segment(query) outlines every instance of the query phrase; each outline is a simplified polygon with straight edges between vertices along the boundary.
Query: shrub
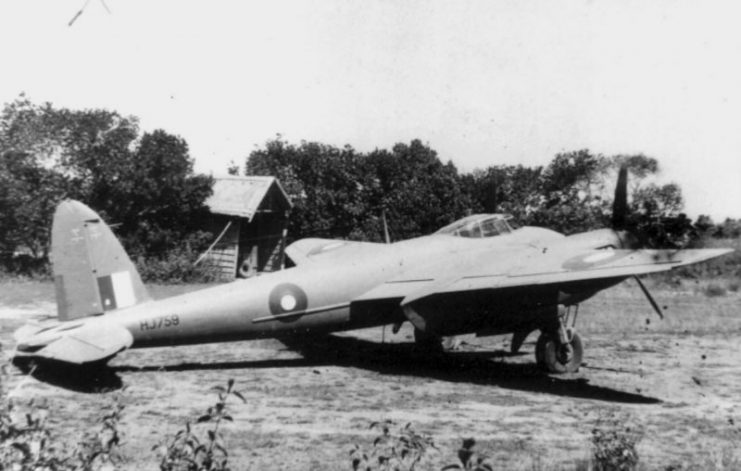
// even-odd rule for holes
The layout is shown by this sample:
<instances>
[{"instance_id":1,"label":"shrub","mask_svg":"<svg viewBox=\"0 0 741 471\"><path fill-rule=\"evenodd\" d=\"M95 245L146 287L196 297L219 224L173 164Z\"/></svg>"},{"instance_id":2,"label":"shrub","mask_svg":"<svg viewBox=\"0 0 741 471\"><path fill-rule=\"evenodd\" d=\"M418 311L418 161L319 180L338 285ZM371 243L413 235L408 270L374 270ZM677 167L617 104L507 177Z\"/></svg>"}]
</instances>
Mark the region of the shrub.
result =
<instances>
[{"instance_id":1,"label":"shrub","mask_svg":"<svg viewBox=\"0 0 741 471\"><path fill-rule=\"evenodd\" d=\"M168 253L161 257L140 257L135 260L137 268L144 282L185 283L204 283L216 280L220 272L213 266L205 263L197 265L194 264L199 254L185 246Z\"/></svg>"},{"instance_id":2,"label":"shrub","mask_svg":"<svg viewBox=\"0 0 741 471\"><path fill-rule=\"evenodd\" d=\"M25 254L7 256L0 258L0 275L17 276L29 277L35 279L43 279L41 280L51 279L51 267L47 259L42 257L38 258Z\"/></svg>"},{"instance_id":3,"label":"shrub","mask_svg":"<svg viewBox=\"0 0 741 471\"><path fill-rule=\"evenodd\" d=\"M458 457L461 464L454 464L446 466L442 469L443 471L448 470L483 471L493 471L493 465L487 457L475 451L474 448L477 442L472 438L464 439L461 447L458 452Z\"/></svg>"},{"instance_id":4,"label":"shrub","mask_svg":"<svg viewBox=\"0 0 741 471\"><path fill-rule=\"evenodd\" d=\"M227 411L227 402L230 397L238 397L242 402L246 402L242 394L233 388L235 380L229 379L226 387L218 386L211 389L217 393L217 400L215 404L207 409L206 413L199 417L196 422L212 424L211 428L207 429L205 439L201 440L194 432L189 422L168 442L155 446L153 450L160 450L161 454L159 467L161 471L229 471L228 462L228 452L225 446L222 435L219 429L222 422L226 421L230 422L234 420Z\"/></svg>"},{"instance_id":5,"label":"shrub","mask_svg":"<svg viewBox=\"0 0 741 471\"><path fill-rule=\"evenodd\" d=\"M591 441L593 446L593 466L595 471L631 471L636 469L639 461L639 457L636 448L637 443L642 439L643 433L638 427L631 425L628 419L613 414L600 418L592 431Z\"/></svg>"},{"instance_id":6,"label":"shrub","mask_svg":"<svg viewBox=\"0 0 741 471\"><path fill-rule=\"evenodd\" d=\"M0 372L1 379L0 384L0 470L27 471L47 470L52 471L114 471L121 460L117 450L120 439L118 425L123 407L117 399L100 421L100 428L96 431L87 433L76 445L71 445L54 435L47 423L49 412L47 406L30 400L23 407L19 407L2 385L7 382L7 365L2 365Z\"/></svg>"},{"instance_id":7,"label":"shrub","mask_svg":"<svg viewBox=\"0 0 741 471\"><path fill-rule=\"evenodd\" d=\"M436 449L432 436L417 433L409 422L396 433L392 433L390 428L396 424L390 420L385 420L380 422L375 422L370 425L370 429L376 429L380 432L373 442L373 450L369 453L364 451L357 443L350 452L351 461L353 470L373 471L413 471L430 449Z\"/></svg>"},{"instance_id":8,"label":"shrub","mask_svg":"<svg viewBox=\"0 0 741 471\"><path fill-rule=\"evenodd\" d=\"M724 296L727 292L725 288L721 285L719 283L711 282L702 290L704 295L708 297L713 297Z\"/></svg>"}]
</instances>

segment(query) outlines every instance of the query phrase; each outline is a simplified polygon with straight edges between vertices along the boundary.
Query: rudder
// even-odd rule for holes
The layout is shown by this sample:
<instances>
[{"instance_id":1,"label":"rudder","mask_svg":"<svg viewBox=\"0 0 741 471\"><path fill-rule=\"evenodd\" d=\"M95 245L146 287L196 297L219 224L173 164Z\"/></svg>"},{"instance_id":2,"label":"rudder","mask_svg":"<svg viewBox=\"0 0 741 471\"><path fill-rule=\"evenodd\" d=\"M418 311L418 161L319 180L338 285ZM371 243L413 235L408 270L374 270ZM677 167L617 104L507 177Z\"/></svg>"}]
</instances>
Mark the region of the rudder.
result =
<instances>
[{"instance_id":1,"label":"rudder","mask_svg":"<svg viewBox=\"0 0 741 471\"><path fill-rule=\"evenodd\" d=\"M59 320L65 321L87 316L103 314L104 312L127 307L149 300L148 294L134 265L115 236L99 215L83 203L73 200L66 200L57 205L52 228L52 248L51 253Z\"/></svg>"}]
</instances>

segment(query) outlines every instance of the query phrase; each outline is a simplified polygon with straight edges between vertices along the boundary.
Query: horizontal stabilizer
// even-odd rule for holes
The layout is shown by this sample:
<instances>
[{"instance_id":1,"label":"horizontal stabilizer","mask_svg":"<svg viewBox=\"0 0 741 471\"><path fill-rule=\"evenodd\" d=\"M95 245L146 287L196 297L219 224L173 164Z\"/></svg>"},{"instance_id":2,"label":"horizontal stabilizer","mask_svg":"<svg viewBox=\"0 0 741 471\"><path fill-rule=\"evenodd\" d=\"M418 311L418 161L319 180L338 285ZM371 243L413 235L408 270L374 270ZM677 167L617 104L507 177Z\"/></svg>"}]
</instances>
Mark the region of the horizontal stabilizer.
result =
<instances>
[{"instance_id":1,"label":"horizontal stabilizer","mask_svg":"<svg viewBox=\"0 0 741 471\"><path fill-rule=\"evenodd\" d=\"M55 360L75 364L82 364L91 363L109 358L132 345L133 337L128 330L120 326L86 326L59 338L33 354L44 359Z\"/></svg>"}]
</instances>

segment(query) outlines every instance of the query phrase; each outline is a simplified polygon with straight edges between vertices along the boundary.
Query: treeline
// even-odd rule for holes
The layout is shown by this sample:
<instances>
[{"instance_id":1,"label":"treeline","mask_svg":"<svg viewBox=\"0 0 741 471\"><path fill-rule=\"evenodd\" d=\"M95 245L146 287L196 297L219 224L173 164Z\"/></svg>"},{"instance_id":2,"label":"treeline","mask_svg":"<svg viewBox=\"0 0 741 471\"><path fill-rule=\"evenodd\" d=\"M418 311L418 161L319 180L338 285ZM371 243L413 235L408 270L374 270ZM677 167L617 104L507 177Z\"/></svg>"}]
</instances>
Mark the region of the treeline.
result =
<instances>
[{"instance_id":1,"label":"treeline","mask_svg":"<svg viewBox=\"0 0 741 471\"><path fill-rule=\"evenodd\" d=\"M316 236L378 241L383 240L383 216L385 215L391 237L396 240L427 234L455 219L477 212L511 213L520 224L547 227L567 234L609 226L617 174L621 165L627 165L630 171L631 214L630 225L643 235L648 246L685 246L714 226L708 217L701 217L699 226L682 213L683 199L680 187L673 183L658 185L648 180L659 171L658 160L642 155L605 156L584 150L557 154L547 166L498 165L461 174L452 163L442 163L434 150L417 139L407 144L396 144L391 150L379 149L363 154L348 146L341 148L313 142L290 143L278 136L250 154L243 169L247 175L276 175L294 202L289 233L294 237Z\"/></svg>"},{"instance_id":2,"label":"treeline","mask_svg":"<svg viewBox=\"0 0 741 471\"><path fill-rule=\"evenodd\" d=\"M54 107L50 104L37 105L23 96L5 106L0 117L0 251L5 268L15 271L43 270L48 260L50 225L55 207L59 201L68 198L80 200L95 209L113 228L134 260L157 262L168 259L172 253L196 252L206 245L211 236L203 231L203 218L209 216L204 201L212 192L212 177L194 174L193 163L185 140L161 130L140 134L136 118L105 110L72 110Z\"/></svg>"},{"instance_id":3,"label":"treeline","mask_svg":"<svg viewBox=\"0 0 741 471\"><path fill-rule=\"evenodd\" d=\"M341 148L314 142L289 143L279 135L248 155L243 170L248 175L276 175L293 202L288 238L325 237L377 241L384 239L384 217L393 241L428 234L458 218L477 212L500 212L512 214L520 224L545 226L567 234L609 225L617 168L626 163L630 169L631 225L645 235L648 245L682 246L705 237L740 237L741 221L728 220L717 225L705 215L692 222L682 212L682 190L675 184L656 185L649 177L659 172L657 160L643 155L604 156L583 150L558 154L546 166L497 165L467 173L460 172L451 162L443 163L431 147L418 140L364 153L347 146ZM187 279L195 258L214 237L204 230L209 213L203 203L212 191L213 178L195 173L186 141L162 130L140 133L137 118L106 110L71 110L46 104L37 105L22 96L5 106L0 117L0 251L5 269L25 269L33 265L44 266L48 257L50 223L56 203L65 198L79 199L95 209L109 222L147 279ZM238 173L236 166L228 171Z\"/></svg>"}]
</instances>

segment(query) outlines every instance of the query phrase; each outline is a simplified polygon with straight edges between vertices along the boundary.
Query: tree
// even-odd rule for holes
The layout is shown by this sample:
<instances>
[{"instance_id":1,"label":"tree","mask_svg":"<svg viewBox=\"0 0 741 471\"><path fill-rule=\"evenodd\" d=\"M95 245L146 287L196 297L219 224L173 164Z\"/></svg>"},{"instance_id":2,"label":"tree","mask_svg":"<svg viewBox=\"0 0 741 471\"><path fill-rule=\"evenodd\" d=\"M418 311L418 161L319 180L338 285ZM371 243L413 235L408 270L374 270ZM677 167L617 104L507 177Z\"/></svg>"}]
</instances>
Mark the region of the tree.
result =
<instances>
[{"instance_id":1,"label":"tree","mask_svg":"<svg viewBox=\"0 0 741 471\"><path fill-rule=\"evenodd\" d=\"M606 225L609 201L605 196L605 175L610 166L610 160L601 155L594 155L585 149L577 151L557 154L541 175L538 190L539 201L533 197L524 223L547 227L567 234L581 232Z\"/></svg>"},{"instance_id":2,"label":"tree","mask_svg":"<svg viewBox=\"0 0 741 471\"><path fill-rule=\"evenodd\" d=\"M349 237L355 226L357 218L365 212L359 190L359 181L356 162L357 156L354 150L348 146L342 149L320 143L303 141L297 146L284 141L280 135L275 139L267 142L265 148L253 151L247 159L246 174L273 176L277 178L293 202L293 208L289 225L289 233L291 237L313 236L332 237Z\"/></svg>"},{"instance_id":3,"label":"tree","mask_svg":"<svg viewBox=\"0 0 741 471\"><path fill-rule=\"evenodd\" d=\"M723 223L718 225L715 233L715 237L722 238L737 238L741 237L741 220L738 219L726 218Z\"/></svg>"},{"instance_id":4,"label":"tree","mask_svg":"<svg viewBox=\"0 0 741 471\"><path fill-rule=\"evenodd\" d=\"M523 224L543 226L568 234L609 226L611 222L613 195L618 171L621 166L627 166L630 173L631 214L629 221L633 230L643 235L646 244L677 246L685 243L692 234L692 223L681 212L683 202L680 188L674 182L661 186L652 183L646 184L644 179L660 170L657 160L642 154L608 156L596 155L585 149L556 155L546 168L534 167L493 166L485 170L478 170L463 178L471 188L472 197L486 212L503 212L512 214Z\"/></svg>"},{"instance_id":5,"label":"tree","mask_svg":"<svg viewBox=\"0 0 741 471\"><path fill-rule=\"evenodd\" d=\"M510 214L519 220L523 220L532 210L532 205L540 203L539 196L542 167L533 167L500 165L490 167L484 170L475 170L470 174L463 176L464 186L470 193L472 198L482 211L488 213L503 213Z\"/></svg>"},{"instance_id":6,"label":"tree","mask_svg":"<svg viewBox=\"0 0 741 471\"><path fill-rule=\"evenodd\" d=\"M271 175L279 179L294 203L289 230L291 237L319 236L369 240L383 240L382 214L386 214L393 239L407 238L429 233L467 212L471 205L471 198L461 190L461 180L453 164L443 164L432 149L415 139L409 144L396 144L391 151L379 150L360 155L350 146L340 148L312 142L303 142L298 146L290 144L279 137L266 143L265 148L253 151L247 159L246 174Z\"/></svg>"},{"instance_id":7,"label":"tree","mask_svg":"<svg viewBox=\"0 0 741 471\"><path fill-rule=\"evenodd\" d=\"M48 250L48 230L56 203L65 198L79 199L100 212L104 219L117 224L116 229L128 250L143 256L159 255L189 240L205 213L204 201L211 192L212 178L193 174L193 163L184 140L160 130L140 136L137 119L106 110L72 110L54 107L47 103L38 107L22 95L13 103L6 105L0 118L0 194L0 245L5 253L14 253L21 247L38 257L45 257Z\"/></svg>"},{"instance_id":8,"label":"tree","mask_svg":"<svg viewBox=\"0 0 741 471\"><path fill-rule=\"evenodd\" d=\"M395 145L391 152L384 150L377 150L366 155L363 172L366 177L372 177L369 186L372 194L370 206L375 214L386 213L392 238L403 239L428 234L434 231L471 211L473 202L468 194L461 189L463 183L453 163L443 164L439 159L436 152L418 140L413 140L409 145L400 143Z\"/></svg>"},{"instance_id":9,"label":"tree","mask_svg":"<svg viewBox=\"0 0 741 471\"><path fill-rule=\"evenodd\" d=\"M129 251L134 255L161 257L185 243L195 244L193 250L204 249L205 235L198 232L203 229L209 213L204 201L211 195L213 180L210 176L193 174L193 159L189 155L187 143L183 139L160 130L142 136L133 152L110 160L116 163L109 167L106 178L98 178L91 190L90 200L114 221L119 224L118 231Z\"/></svg>"},{"instance_id":10,"label":"tree","mask_svg":"<svg viewBox=\"0 0 741 471\"><path fill-rule=\"evenodd\" d=\"M45 257L48 251L49 233L49 223L57 201L67 196L76 187L70 176L55 170L60 158L63 136L61 120L57 119L50 104L35 105L22 94L13 102L4 106L0 119L0 248L6 259L19 252L36 258Z\"/></svg>"},{"instance_id":11,"label":"tree","mask_svg":"<svg viewBox=\"0 0 741 471\"><path fill-rule=\"evenodd\" d=\"M31 155L23 152L7 151L0 155L0 250L7 257L12 257L19 248L34 258L45 258L48 253L49 231L49 219L54 210L56 202L64 198L69 191L70 183L68 179L56 172L35 164Z\"/></svg>"}]
</instances>

